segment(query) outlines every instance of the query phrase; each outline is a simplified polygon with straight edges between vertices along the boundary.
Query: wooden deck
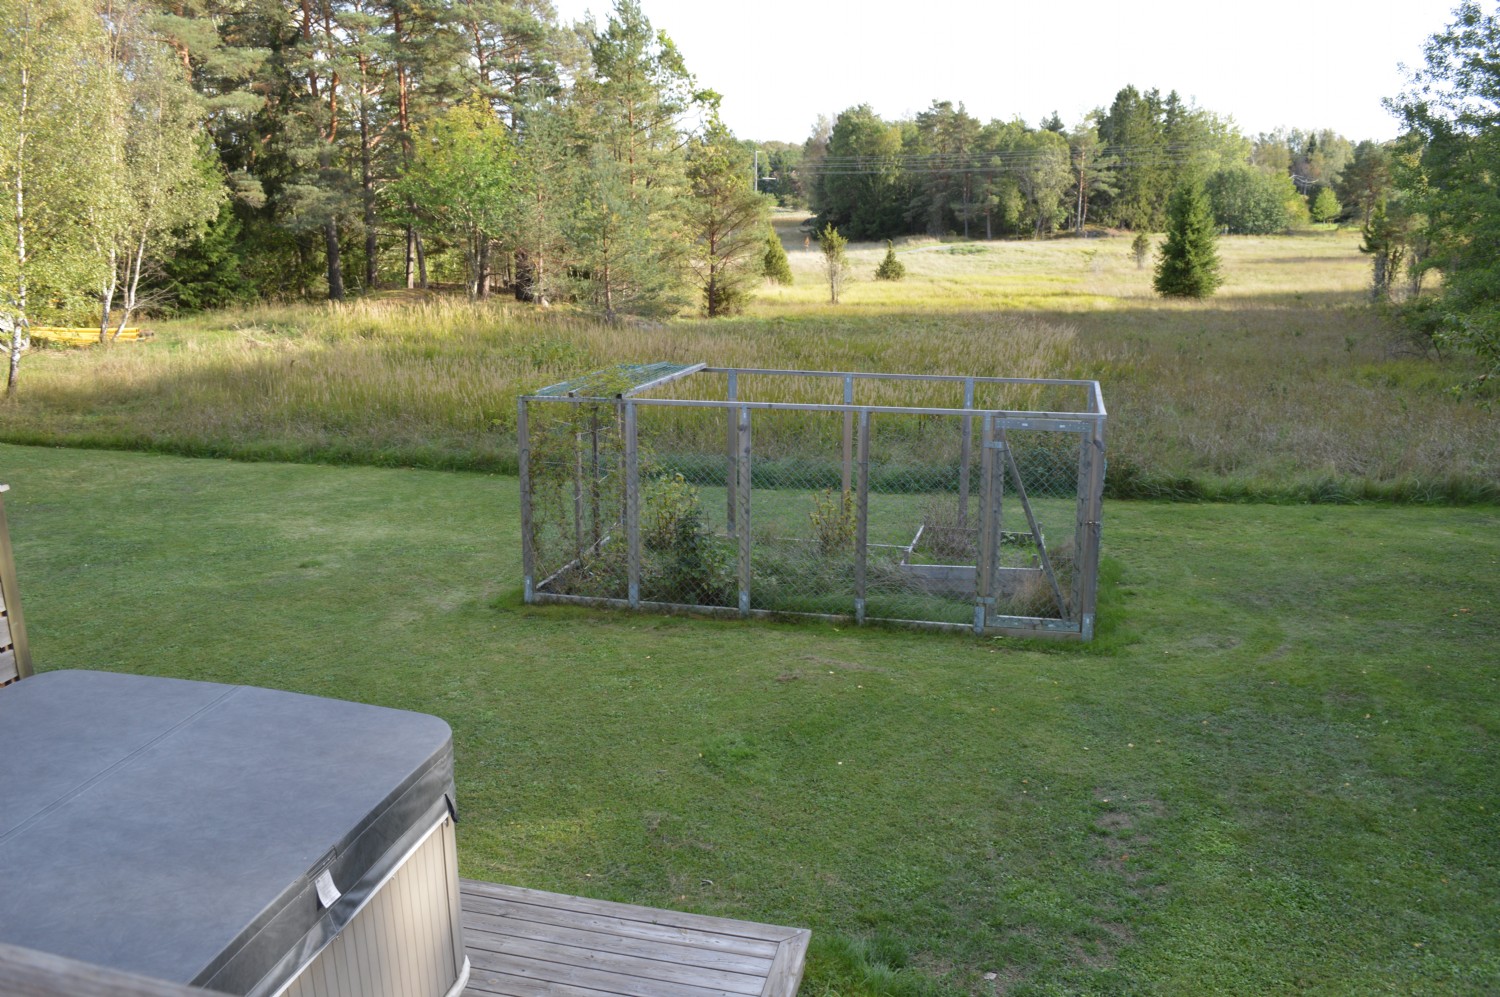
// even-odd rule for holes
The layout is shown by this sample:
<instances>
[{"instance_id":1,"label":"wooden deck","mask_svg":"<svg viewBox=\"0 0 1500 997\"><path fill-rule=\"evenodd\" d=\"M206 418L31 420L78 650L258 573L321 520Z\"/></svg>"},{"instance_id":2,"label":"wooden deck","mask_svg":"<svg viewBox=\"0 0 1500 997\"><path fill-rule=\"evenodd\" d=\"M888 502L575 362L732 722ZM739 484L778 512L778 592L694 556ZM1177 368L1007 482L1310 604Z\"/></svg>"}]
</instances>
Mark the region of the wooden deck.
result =
<instances>
[{"instance_id":1,"label":"wooden deck","mask_svg":"<svg viewBox=\"0 0 1500 997\"><path fill-rule=\"evenodd\" d=\"M463 879L461 889L465 945L473 969L463 997L794 997L801 979L810 931L599 901Z\"/></svg>"}]
</instances>

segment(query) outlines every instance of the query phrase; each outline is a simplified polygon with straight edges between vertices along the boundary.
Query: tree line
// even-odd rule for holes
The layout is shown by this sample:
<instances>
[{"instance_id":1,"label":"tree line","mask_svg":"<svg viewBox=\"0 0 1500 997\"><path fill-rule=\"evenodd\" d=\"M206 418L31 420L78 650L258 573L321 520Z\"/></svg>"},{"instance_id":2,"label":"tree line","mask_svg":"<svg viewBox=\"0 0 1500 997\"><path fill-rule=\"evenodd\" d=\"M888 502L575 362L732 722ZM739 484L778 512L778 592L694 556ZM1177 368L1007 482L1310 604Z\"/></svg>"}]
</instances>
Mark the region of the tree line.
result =
<instances>
[{"instance_id":1,"label":"tree line","mask_svg":"<svg viewBox=\"0 0 1500 997\"><path fill-rule=\"evenodd\" d=\"M1020 119L979 121L960 104L940 100L908 120L884 121L868 104L849 108L830 121L821 119L803 144L770 143L762 186L784 205L805 205L815 211L817 228L830 223L857 240L892 238L906 233L990 238L1084 231L1089 225L1144 231L1161 231L1172 191L1188 182L1204 186L1221 230L1236 234L1267 234L1299 224L1363 218L1389 184L1385 145L1371 141L1354 142L1330 130L1279 130L1248 138L1230 118L1183 101L1177 94L1126 86L1070 129L1055 113L1034 127Z\"/></svg>"}]
</instances>

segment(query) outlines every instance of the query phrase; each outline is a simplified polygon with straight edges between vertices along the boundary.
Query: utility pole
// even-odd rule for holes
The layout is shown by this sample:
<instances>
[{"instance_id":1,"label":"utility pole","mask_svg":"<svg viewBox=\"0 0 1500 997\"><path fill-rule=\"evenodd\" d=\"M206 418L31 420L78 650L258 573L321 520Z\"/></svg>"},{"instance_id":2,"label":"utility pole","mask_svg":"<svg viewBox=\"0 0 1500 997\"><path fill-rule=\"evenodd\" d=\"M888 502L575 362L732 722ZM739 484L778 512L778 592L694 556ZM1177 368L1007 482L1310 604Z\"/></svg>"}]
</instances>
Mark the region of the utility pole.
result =
<instances>
[{"instance_id":1,"label":"utility pole","mask_svg":"<svg viewBox=\"0 0 1500 997\"><path fill-rule=\"evenodd\" d=\"M758 148L754 151L753 182L753 191L758 194L759 190L758 186L759 178L759 151Z\"/></svg>"}]
</instances>

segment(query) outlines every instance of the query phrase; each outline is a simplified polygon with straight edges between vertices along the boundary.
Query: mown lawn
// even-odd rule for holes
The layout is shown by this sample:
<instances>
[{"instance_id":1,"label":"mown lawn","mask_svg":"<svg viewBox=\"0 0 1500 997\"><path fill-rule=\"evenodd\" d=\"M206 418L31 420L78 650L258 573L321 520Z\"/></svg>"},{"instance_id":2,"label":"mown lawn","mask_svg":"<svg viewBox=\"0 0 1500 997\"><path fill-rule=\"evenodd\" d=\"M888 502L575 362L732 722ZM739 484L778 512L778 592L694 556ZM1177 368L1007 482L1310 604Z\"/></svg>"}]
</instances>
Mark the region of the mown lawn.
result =
<instances>
[{"instance_id":1,"label":"mown lawn","mask_svg":"<svg viewBox=\"0 0 1500 997\"><path fill-rule=\"evenodd\" d=\"M1474 508L1107 504L1100 640L1085 648L815 625L747 624L521 607L516 482L507 476L256 463L0 446L0 461L33 650L42 668L85 667L267 685L437 713L455 728L464 874L539 888L812 927L816 938L804 995L899 993L1473 993L1500 990L1497 711L1500 511Z\"/></svg>"}]
</instances>

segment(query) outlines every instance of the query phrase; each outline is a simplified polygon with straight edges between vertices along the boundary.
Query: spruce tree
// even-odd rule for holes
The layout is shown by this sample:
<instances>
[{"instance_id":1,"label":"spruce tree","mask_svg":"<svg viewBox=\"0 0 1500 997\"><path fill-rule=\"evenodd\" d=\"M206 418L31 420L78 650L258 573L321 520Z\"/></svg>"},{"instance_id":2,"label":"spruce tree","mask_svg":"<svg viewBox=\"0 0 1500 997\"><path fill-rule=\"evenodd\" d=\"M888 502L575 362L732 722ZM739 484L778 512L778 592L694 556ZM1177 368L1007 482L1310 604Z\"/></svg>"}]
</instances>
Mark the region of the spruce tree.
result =
<instances>
[{"instance_id":1,"label":"spruce tree","mask_svg":"<svg viewBox=\"0 0 1500 997\"><path fill-rule=\"evenodd\" d=\"M891 281L899 281L903 279L906 273L906 267L897 259L892 241L887 239L887 253L875 271L876 280Z\"/></svg>"},{"instance_id":2,"label":"spruce tree","mask_svg":"<svg viewBox=\"0 0 1500 997\"><path fill-rule=\"evenodd\" d=\"M780 239L775 230L771 229L767 232L766 247L763 262L763 273L766 278L778 284L790 286L793 282L793 276L787 255Z\"/></svg>"},{"instance_id":3,"label":"spruce tree","mask_svg":"<svg viewBox=\"0 0 1500 997\"><path fill-rule=\"evenodd\" d=\"M1177 187L1169 201L1166 239L1159 254L1153 285L1154 289L1163 296L1201 298L1211 296L1221 282L1216 246L1216 229L1208 198L1198 184L1190 182Z\"/></svg>"}]
</instances>

